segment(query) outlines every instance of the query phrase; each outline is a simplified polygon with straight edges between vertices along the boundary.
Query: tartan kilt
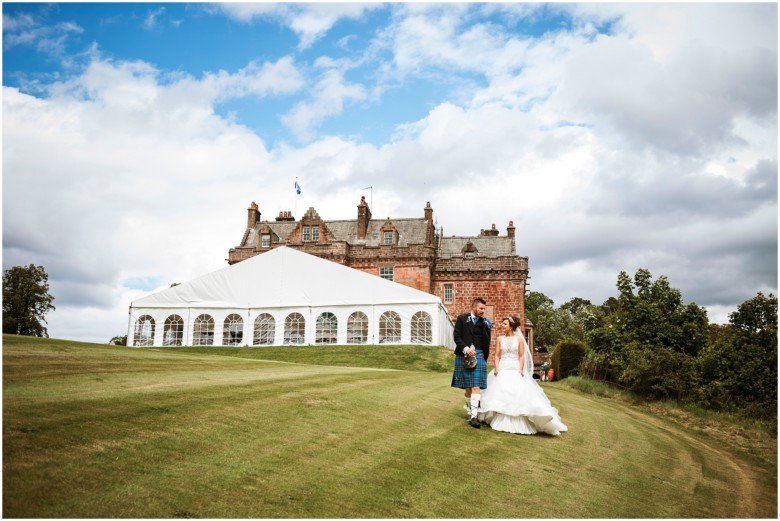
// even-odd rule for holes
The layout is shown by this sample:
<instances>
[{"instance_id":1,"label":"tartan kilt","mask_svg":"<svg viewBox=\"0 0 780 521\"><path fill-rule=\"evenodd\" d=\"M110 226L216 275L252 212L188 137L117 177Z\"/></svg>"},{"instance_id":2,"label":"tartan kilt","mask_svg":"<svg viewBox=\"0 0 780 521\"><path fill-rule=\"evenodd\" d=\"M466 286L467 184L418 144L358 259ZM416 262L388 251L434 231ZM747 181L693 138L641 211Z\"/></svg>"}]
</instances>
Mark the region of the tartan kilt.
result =
<instances>
[{"instance_id":1,"label":"tartan kilt","mask_svg":"<svg viewBox=\"0 0 780 521\"><path fill-rule=\"evenodd\" d=\"M477 365L474 369L467 369L464 364L464 358L460 356L455 356L454 371L451 386L463 389L477 387L481 389L486 389L487 385L487 364L484 358L483 352L478 349L476 353Z\"/></svg>"}]
</instances>

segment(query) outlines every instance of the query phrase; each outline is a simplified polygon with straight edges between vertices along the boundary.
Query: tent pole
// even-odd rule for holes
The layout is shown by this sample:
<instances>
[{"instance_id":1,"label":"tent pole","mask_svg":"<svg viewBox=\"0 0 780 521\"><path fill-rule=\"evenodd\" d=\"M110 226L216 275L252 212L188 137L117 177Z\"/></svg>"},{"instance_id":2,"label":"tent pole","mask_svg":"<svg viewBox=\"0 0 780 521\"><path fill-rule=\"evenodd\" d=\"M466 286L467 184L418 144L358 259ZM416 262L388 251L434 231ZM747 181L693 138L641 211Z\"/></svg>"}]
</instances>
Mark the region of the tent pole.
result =
<instances>
[{"instance_id":1,"label":"tent pole","mask_svg":"<svg viewBox=\"0 0 780 521\"><path fill-rule=\"evenodd\" d=\"M129 308L128 315L127 341L126 344L128 346L132 346L134 347L131 339L132 339L131 331L132 323L132 303Z\"/></svg>"}]
</instances>

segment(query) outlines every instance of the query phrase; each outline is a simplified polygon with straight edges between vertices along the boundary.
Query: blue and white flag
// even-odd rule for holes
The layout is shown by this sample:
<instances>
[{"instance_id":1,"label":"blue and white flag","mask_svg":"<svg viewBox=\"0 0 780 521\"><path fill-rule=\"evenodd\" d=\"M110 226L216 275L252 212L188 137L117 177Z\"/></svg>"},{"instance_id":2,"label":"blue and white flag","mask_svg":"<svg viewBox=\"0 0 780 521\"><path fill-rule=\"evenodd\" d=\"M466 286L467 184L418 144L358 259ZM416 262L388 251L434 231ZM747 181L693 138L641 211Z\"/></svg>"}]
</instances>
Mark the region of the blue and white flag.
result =
<instances>
[{"instance_id":1,"label":"blue and white flag","mask_svg":"<svg viewBox=\"0 0 780 521\"><path fill-rule=\"evenodd\" d=\"M297 194L301 194L301 189L297 180L295 182L295 190Z\"/></svg>"}]
</instances>

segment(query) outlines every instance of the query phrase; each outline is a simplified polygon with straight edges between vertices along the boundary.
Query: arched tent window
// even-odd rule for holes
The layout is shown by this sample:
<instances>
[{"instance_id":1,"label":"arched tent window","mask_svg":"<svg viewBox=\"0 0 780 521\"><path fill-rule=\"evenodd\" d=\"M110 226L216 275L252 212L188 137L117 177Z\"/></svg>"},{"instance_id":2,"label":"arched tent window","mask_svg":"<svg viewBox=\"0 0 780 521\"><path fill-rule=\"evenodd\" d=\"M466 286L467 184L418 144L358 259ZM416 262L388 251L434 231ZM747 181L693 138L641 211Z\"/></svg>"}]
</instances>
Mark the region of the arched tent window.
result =
<instances>
[{"instance_id":1,"label":"arched tent window","mask_svg":"<svg viewBox=\"0 0 780 521\"><path fill-rule=\"evenodd\" d=\"M328 312L324 312L317 317L315 332L315 344L335 344L337 341L337 335L338 321L336 316L332 313Z\"/></svg>"},{"instance_id":2,"label":"arched tent window","mask_svg":"<svg viewBox=\"0 0 780 521\"><path fill-rule=\"evenodd\" d=\"M379 343L399 343L401 339L401 320L399 314L393 311L387 311L380 316L379 323Z\"/></svg>"},{"instance_id":3,"label":"arched tent window","mask_svg":"<svg viewBox=\"0 0 780 521\"><path fill-rule=\"evenodd\" d=\"M431 316L426 312L421 311L414 314L411 319L411 343L416 344L432 344L432 325Z\"/></svg>"},{"instance_id":4,"label":"arched tent window","mask_svg":"<svg viewBox=\"0 0 780 521\"><path fill-rule=\"evenodd\" d=\"M133 346L153 346L155 327L155 321L150 315L143 315L135 321L134 330Z\"/></svg>"},{"instance_id":5,"label":"arched tent window","mask_svg":"<svg viewBox=\"0 0 780 521\"><path fill-rule=\"evenodd\" d=\"M365 313L358 311L353 313L348 317L347 326L347 344L363 344L367 343L368 333L368 318Z\"/></svg>"},{"instance_id":6,"label":"arched tent window","mask_svg":"<svg viewBox=\"0 0 780 521\"><path fill-rule=\"evenodd\" d=\"M270 314L264 313L257 316L254 322L254 332L253 345L271 345L274 343L275 333L275 319Z\"/></svg>"},{"instance_id":7,"label":"arched tent window","mask_svg":"<svg viewBox=\"0 0 780 521\"><path fill-rule=\"evenodd\" d=\"M164 323L163 346L181 346L183 337L184 327L184 320L178 315L174 314L169 316Z\"/></svg>"},{"instance_id":8,"label":"arched tent window","mask_svg":"<svg viewBox=\"0 0 780 521\"><path fill-rule=\"evenodd\" d=\"M223 333L223 340L222 344L226 346L237 345L241 345L243 338L243 320L241 316L237 314L231 314L224 320Z\"/></svg>"},{"instance_id":9,"label":"arched tent window","mask_svg":"<svg viewBox=\"0 0 780 521\"><path fill-rule=\"evenodd\" d=\"M299 344L303 344L305 340L305 318L299 313L292 313L286 317L284 329L284 345Z\"/></svg>"},{"instance_id":10,"label":"arched tent window","mask_svg":"<svg viewBox=\"0 0 780 521\"><path fill-rule=\"evenodd\" d=\"M214 341L215 323L214 319L209 314L201 314L194 320L193 335L193 346L208 346L213 345Z\"/></svg>"}]
</instances>

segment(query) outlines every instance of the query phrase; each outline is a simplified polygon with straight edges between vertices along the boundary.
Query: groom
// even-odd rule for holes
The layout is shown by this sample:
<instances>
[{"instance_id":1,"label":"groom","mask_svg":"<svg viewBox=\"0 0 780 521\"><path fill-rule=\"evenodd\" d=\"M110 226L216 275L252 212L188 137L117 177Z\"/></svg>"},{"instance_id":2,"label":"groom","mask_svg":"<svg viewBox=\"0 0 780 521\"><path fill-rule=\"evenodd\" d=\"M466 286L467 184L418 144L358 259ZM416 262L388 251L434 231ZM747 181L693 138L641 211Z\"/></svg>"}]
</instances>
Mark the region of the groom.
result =
<instances>
[{"instance_id":1,"label":"groom","mask_svg":"<svg viewBox=\"0 0 780 521\"><path fill-rule=\"evenodd\" d=\"M487 387L487 360L489 356L492 323L484 317L486 302L481 298L475 298L472 303L471 312L460 315L457 319L454 327L455 357L454 373L451 386L458 388L465 389L466 407L469 412L469 418L468 422L472 427L479 428L480 424L477 417L480 400L480 390ZM477 363L476 368L470 369L466 368L464 364L464 356L476 355Z\"/></svg>"}]
</instances>

